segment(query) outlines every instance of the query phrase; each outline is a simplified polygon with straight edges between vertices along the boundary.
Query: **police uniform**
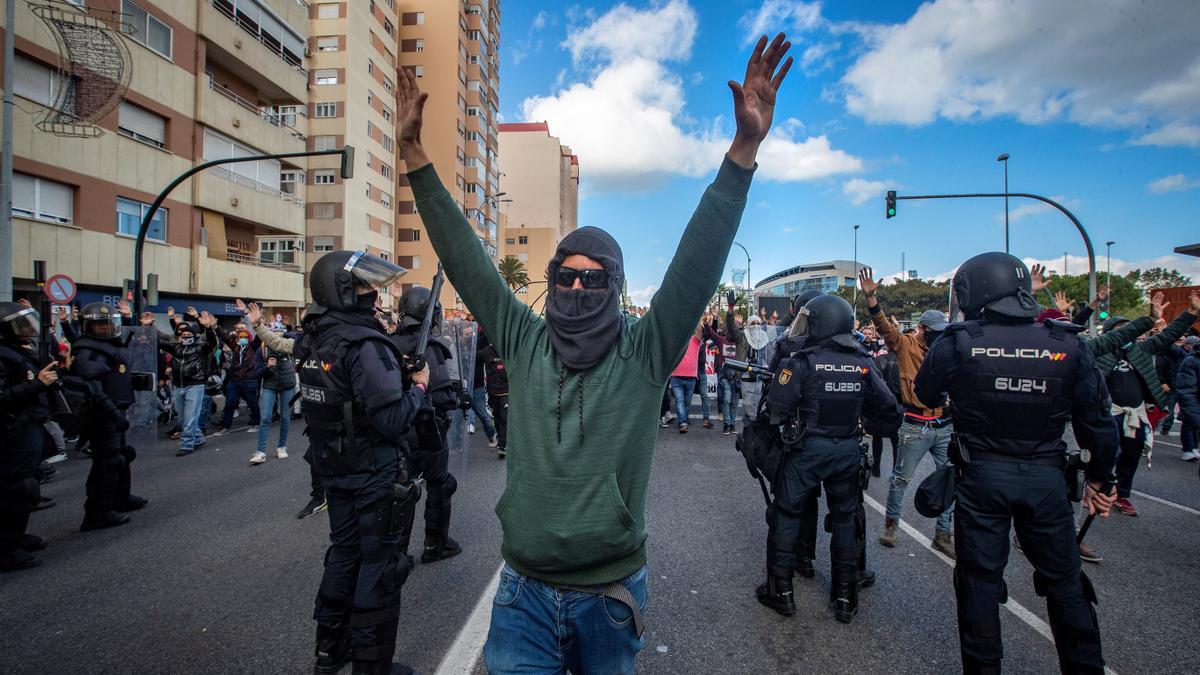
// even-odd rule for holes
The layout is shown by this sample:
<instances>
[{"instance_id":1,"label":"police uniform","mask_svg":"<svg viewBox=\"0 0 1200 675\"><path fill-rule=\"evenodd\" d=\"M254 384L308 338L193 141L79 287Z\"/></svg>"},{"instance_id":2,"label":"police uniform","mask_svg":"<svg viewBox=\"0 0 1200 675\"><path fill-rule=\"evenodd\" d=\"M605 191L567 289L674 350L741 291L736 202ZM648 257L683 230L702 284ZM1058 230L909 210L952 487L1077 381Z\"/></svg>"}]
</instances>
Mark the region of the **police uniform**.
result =
<instances>
[{"instance_id":1,"label":"police uniform","mask_svg":"<svg viewBox=\"0 0 1200 675\"><path fill-rule=\"evenodd\" d=\"M857 609L858 567L862 537L856 519L859 500L862 459L860 417L867 416L888 425L899 421L898 405L869 357L857 347L849 334L853 319L848 303L831 295L814 301L838 312L845 323L830 334L818 328L816 315L822 308L807 304L804 310L815 310L806 347L781 361L766 399L770 425L777 427L786 452L774 487L775 501L769 512L768 581L756 591L761 603L787 616L795 612L791 591L791 570L795 568L797 543L800 533L800 511L823 485L829 510L827 528L831 533L831 564L833 579L830 598L839 621L849 622Z\"/></svg>"},{"instance_id":2,"label":"police uniform","mask_svg":"<svg viewBox=\"0 0 1200 675\"><path fill-rule=\"evenodd\" d=\"M1062 672L1104 672L1093 587L1081 568L1064 471L1066 448L1062 438L1065 425L1070 420L1081 446L1092 450L1086 474L1091 482L1103 482L1111 473L1119 435L1104 403L1104 388L1087 345L1075 333L1082 328L1064 323L1033 324L1036 305L1029 293L1028 272L1019 260L1000 252L969 259L957 272L953 288L971 321L951 325L944 336L934 343L915 380L916 395L923 401L939 401L948 392L959 444L955 538L957 558L954 577L964 672L999 672L1002 654L998 605L1008 597L1003 575L1009 555L1009 526L1014 523L1025 556L1033 566L1035 591L1045 598ZM1002 288L1004 275L1015 275L1010 293ZM985 284L977 274L995 273Z\"/></svg>"},{"instance_id":3,"label":"police uniform","mask_svg":"<svg viewBox=\"0 0 1200 675\"><path fill-rule=\"evenodd\" d=\"M136 457L136 450L126 443L126 432L129 426L125 411L135 402L133 375L125 359L123 341L120 336L120 318L113 309L101 303L92 303L81 313L84 335L73 344L74 355L69 379L75 383L73 387L84 388L87 402L81 414L81 429L92 450L91 466L86 483L85 513L81 531L124 524L129 518L122 513L139 509L147 503L145 499L130 493L131 483L130 465ZM111 338L99 338L90 334L91 326L97 322L118 327Z\"/></svg>"},{"instance_id":4,"label":"police uniform","mask_svg":"<svg viewBox=\"0 0 1200 675\"><path fill-rule=\"evenodd\" d=\"M44 440L43 423L50 419L49 389L38 380L39 366L30 340L23 340L4 329L0 334L0 366L4 378L0 382L0 571L9 571L36 566L40 561L29 552L45 546L41 539L26 533L29 517L41 498L38 471ZM37 312L16 303L0 303L0 321L10 325L18 320L34 329L39 325Z\"/></svg>"},{"instance_id":5,"label":"police uniform","mask_svg":"<svg viewBox=\"0 0 1200 675\"><path fill-rule=\"evenodd\" d=\"M397 545L412 526L413 511L421 490L409 477L401 440L410 427L424 395L420 387L405 387L401 369L402 357L373 315L374 293L358 295L356 287L392 284L403 269L360 253L341 251L323 255L310 276L314 300L327 308L294 344L293 353L298 363L301 397L314 464L323 483L328 504L331 544L325 556L325 569L316 599L314 617L318 623L315 672L336 672L352 656L355 673L391 673L400 611L400 593L413 562ZM356 265L366 262L395 269L388 279L375 275L360 278Z\"/></svg>"}]
</instances>

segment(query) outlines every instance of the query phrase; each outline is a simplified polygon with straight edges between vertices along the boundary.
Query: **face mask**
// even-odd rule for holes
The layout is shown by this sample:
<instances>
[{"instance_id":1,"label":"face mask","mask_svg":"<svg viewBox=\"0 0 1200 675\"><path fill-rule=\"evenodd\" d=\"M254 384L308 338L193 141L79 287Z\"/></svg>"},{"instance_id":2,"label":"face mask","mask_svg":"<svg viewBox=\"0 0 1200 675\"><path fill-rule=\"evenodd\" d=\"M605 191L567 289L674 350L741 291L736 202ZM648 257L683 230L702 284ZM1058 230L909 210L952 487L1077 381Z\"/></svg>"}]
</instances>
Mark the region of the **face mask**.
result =
<instances>
[{"instance_id":1,"label":"face mask","mask_svg":"<svg viewBox=\"0 0 1200 675\"><path fill-rule=\"evenodd\" d=\"M559 312L569 317L578 317L590 314L601 308L606 303L608 292L585 289L564 289L558 288L552 300Z\"/></svg>"},{"instance_id":2,"label":"face mask","mask_svg":"<svg viewBox=\"0 0 1200 675\"><path fill-rule=\"evenodd\" d=\"M366 311L375 312L375 305L378 298L378 291L372 290L371 292L357 295L356 302L356 309Z\"/></svg>"},{"instance_id":3,"label":"face mask","mask_svg":"<svg viewBox=\"0 0 1200 675\"><path fill-rule=\"evenodd\" d=\"M243 337L238 339L238 345L241 346L246 346L250 343L248 339Z\"/></svg>"},{"instance_id":4,"label":"face mask","mask_svg":"<svg viewBox=\"0 0 1200 675\"><path fill-rule=\"evenodd\" d=\"M194 343L195 338L190 336L188 337L184 337L180 338L180 344L186 346L190 346Z\"/></svg>"}]
</instances>

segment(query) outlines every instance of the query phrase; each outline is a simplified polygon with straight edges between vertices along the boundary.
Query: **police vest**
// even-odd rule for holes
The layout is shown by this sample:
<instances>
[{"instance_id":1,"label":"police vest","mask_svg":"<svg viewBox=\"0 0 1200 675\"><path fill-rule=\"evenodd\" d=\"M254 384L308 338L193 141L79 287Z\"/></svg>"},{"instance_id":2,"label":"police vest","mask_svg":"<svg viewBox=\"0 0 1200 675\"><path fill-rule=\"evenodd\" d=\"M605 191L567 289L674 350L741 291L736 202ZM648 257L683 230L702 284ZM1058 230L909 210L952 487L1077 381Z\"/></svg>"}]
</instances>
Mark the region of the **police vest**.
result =
<instances>
[{"instance_id":1,"label":"police vest","mask_svg":"<svg viewBox=\"0 0 1200 675\"><path fill-rule=\"evenodd\" d=\"M109 341L88 337L84 337L74 342L74 359L71 369L71 373L89 381L97 381L104 392L120 410L125 410L135 402L132 374L125 361L120 347Z\"/></svg>"},{"instance_id":2,"label":"police vest","mask_svg":"<svg viewBox=\"0 0 1200 675\"><path fill-rule=\"evenodd\" d=\"M798 424L803 435L837 438L851 437L857 435L873 363L864 353L819 344L815 347L803 349L794 357L783 360L772 384L770 394L773 423L778 415L781 419L790 419Z\"/></svg>"},{"instance_id":3,"label":"police vest","mask_svg":"<svg viewBox=\"0 0 1200 675\"><path fill-rule=\"evenodd\" d=\"M1078 362L1081 346L1075 334L1083 327L1051 321L1046 324L973 322L950 325L943 339L954 339L961 361L949 388L956 433L968 451L989 452L1017 457L1058 456L1063 452L1062 434L1070 416Z\"/></svg>"},{"instance_id":4,"label":"police vest","mask_svg":"<svg viewBox=\"0 0 1200 675\"><path fill-rule=\"evenodd\" d=\"M27 350L13 348L0 344L0 364L4 379L0 385L5 389L14 388L35 381L40 370L32 356ZM7 433L24 424L40 424L50 419L48 400L43 392L33 402L20 407L9 405L0 406L0 433Z\"/></svg>"},{"instance_id":5,"label":"police vest","mask_svg":"<svg viewBox=\"0 0 1200 675\"><path fill-rule=\"evenodd\" d=\"M457 408L459 400L455 386L456 381L451 377L446 361L453 357L445 344L431 338L427 344L424 357L430 369L426 397L435 410L441 413L447 413ZM411 355L415 349L419 336L418 332L404 332L392 335L392 339L402 353Z\"/></svg>"},{"instance_id":6,"label":"police vest","mask_svg":"<svg viewBox=\"0 0 1200 675\"><path fill-rule=\"evenodd\" d=\"M302 405L317 471L320 475L329 476L369 473L375 470L373 449L380 445L399 446L398 441L386 439L372 427L364 409L354 401L354 389L344 358L348 350L364 348L369 342L392 352L399 363L400 356L392 342L378 331L359 326L347 325L325 330L316 335L306 333L295 352L301 359L299 380Z\"/></svg>"}]
</instances>

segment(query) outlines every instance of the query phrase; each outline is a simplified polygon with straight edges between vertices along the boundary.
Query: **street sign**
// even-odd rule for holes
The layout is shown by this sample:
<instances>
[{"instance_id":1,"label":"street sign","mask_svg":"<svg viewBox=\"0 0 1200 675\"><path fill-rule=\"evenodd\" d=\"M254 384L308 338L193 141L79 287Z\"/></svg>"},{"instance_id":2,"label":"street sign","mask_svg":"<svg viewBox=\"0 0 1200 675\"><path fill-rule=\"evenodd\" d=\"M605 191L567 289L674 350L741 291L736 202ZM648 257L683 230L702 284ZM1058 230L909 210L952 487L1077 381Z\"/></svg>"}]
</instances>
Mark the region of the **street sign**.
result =
<instances>
[{"instance_id":1,"label":"street sign","mask_svg":"<svg viewBox=\"0 0 1200 675\"><path fill-rule=\"evenodd\" d=\"M50 277L46 282L44 286L43 291L47 298L54 304L65 305L71 302L75 299L77 292L77 287L74 281L69 277L64 274L57 274Z\"/></svg>"}]
</instances>

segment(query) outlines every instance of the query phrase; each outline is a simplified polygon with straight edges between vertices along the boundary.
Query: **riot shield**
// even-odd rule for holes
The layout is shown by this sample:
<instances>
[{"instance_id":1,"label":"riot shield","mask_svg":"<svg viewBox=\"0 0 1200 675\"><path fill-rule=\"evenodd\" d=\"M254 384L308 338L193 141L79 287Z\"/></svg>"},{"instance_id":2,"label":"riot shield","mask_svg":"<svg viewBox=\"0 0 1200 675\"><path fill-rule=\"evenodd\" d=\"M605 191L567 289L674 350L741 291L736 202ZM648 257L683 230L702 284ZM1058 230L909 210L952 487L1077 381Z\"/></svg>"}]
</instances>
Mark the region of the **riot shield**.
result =
<instances>
[{"instance_id":1,"label":"riot shield","mask_svg":"<svg viewBox=\"0 0 1200 675\"><path fill-rule=\"evenodd\" d=\"M751 420L755 419L765 384L762 380L754 376L747 376L743 378L741 399L743 416ZM772 362L777 340L786 330L787 326L763 326L767 339L766 344L761 349L755 350L753 359L749 359L752 363L766 367Z\"/></svg>"},{"instance_id":2,"label":"riot shield","mask_svg":"<svg viewBox=\"0 0 1200 675\"><path fill-rule=\"evenodd\" d=\"M150 389L146 391L139 390L134 392L135 400L133 404L127 411L127 417L130 425L126 435L127 444L133 447L140 452L147 452L155 449L158 439L158 423L159 411L157 391L158 334L155 326L125 326L122 331L128 336L124 356L126 366L134 375L135 383L149 384Z\"/></svg>"},{"instance_id":3,"label":"riot shield","mask_svg":"<svg viewBox=\"0 0 1200 675\"><path fill-rule=\"evenodd\" d=\"M448 347L452 358L447 364L451 378L461 383L462 389L469 402L473 390L474 382L475 351L478 327L476 323L459 318L443 321L439 335L432 339L437 339ZM459 407L450 413L450 425L447 435L447 444L449 471L455 475L460 484L465 481L468 467L469 453L468 411Z\"/></svg>"}]
</instances>

